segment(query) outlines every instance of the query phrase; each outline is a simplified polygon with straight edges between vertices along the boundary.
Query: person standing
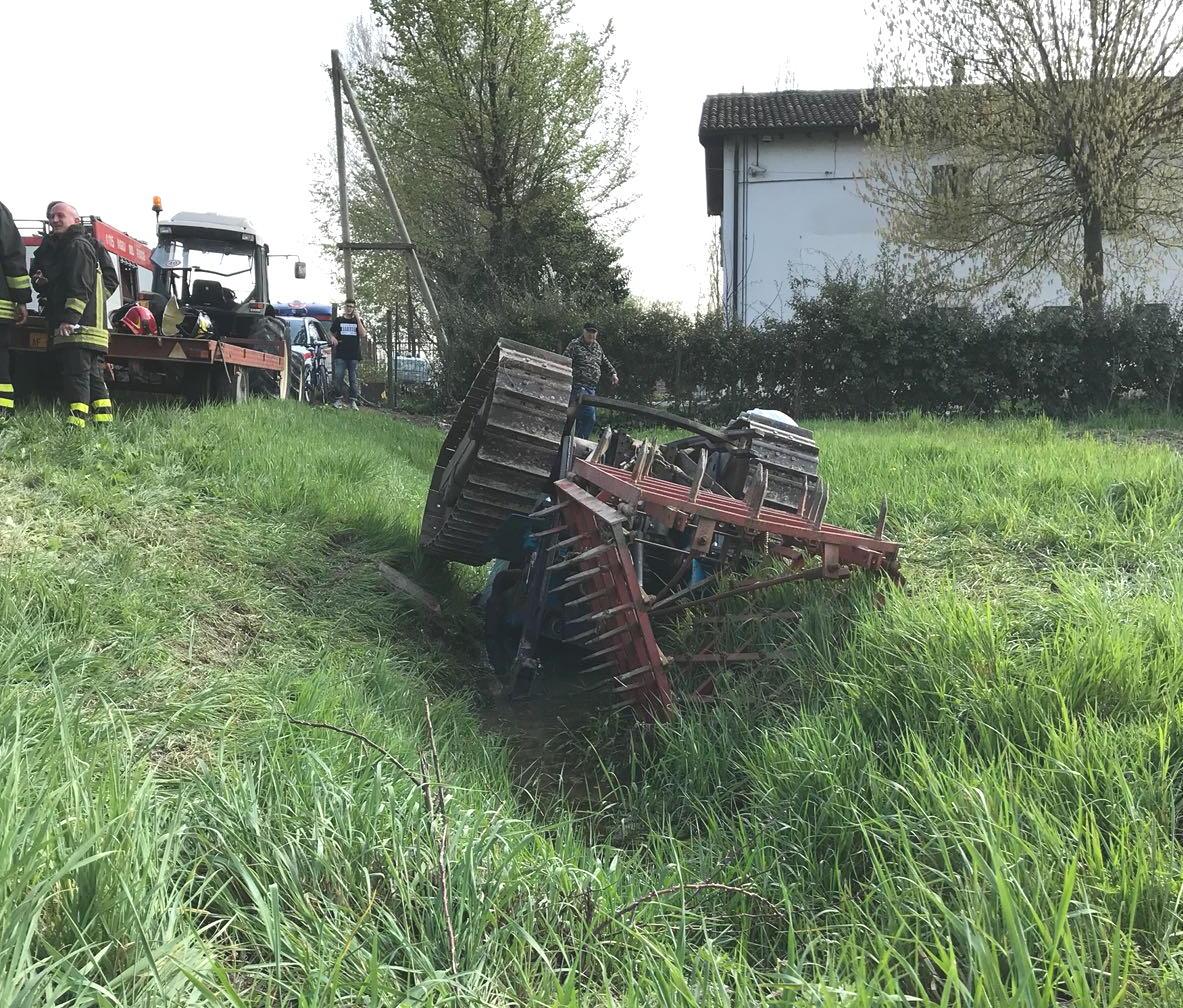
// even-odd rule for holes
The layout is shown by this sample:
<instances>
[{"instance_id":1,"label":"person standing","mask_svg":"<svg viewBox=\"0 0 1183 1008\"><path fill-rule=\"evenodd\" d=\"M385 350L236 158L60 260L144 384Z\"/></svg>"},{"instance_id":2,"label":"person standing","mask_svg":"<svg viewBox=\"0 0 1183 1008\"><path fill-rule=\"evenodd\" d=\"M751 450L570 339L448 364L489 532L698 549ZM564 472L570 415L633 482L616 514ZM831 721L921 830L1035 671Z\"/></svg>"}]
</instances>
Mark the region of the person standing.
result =
<instances>
[{"instance_id":1,"label":"person standing","mask_svg":"<svg viewBox=\"0 0 1183 1008\"><path fill-rule=\"evenodd\" d=\"M101 265L91 241L84 233L80 216L74 206L58 201L49 208L50 233L35 253L32 265L32 283L42 295L42 306L60 368L65 396L70 411L68 421L74 427L85 428L89 416L100 425L113 420L112 404L104 376L104 367L108 344L105 307L106 297Z\"/></svg>"},{"instance_id":2,"label":"person standing","mask_svg":"<svg viewBox=\"0 0 1183 1008\"><path fill-rule=\"evenodd\" d=\"M28 316L27 305L32 299L31 281L26 268L23 242L10 212L4 204L0 202L0 423L7 421L14 413L15 401L10 366L10 326L25 324Z\"/></svg>"},{"instance_id":3,"label":"person standing","mask_svg":"<svg viewBox=\"0 0 1183 1008\"><path fill-rule=\"evenodd\" d=\"M580 394L595 395L602 373L606 368L610 384L614 387L618 382L618 374L613 364L607 357L598 341L599 330L595 324L589 322L584 325L580 336L571 341L563 353L572 360L572 387L570 403L574 404ZM575 436L586 439L593 431L596 418L595 407L589 404L580 405L576 418Z\"/></svg>"},{"instance_id":4,"label":"person standing","mask_svg":"<svg viewBox=\"0 0 1183 1008\"><path fill-rule=\"evenodd\" d=\"M360 390L358 376L358 368L361 358L361 341L367 336L364 324L358 315L356 302L349 300L344 303L342 314L332 322L330 329L333 352L333 363L334 383L337 396L334 406L342 409L345 405L345 380L348 376L349 390L349 402L354 410L360 409Z\"/></svg>"}]
</instances>

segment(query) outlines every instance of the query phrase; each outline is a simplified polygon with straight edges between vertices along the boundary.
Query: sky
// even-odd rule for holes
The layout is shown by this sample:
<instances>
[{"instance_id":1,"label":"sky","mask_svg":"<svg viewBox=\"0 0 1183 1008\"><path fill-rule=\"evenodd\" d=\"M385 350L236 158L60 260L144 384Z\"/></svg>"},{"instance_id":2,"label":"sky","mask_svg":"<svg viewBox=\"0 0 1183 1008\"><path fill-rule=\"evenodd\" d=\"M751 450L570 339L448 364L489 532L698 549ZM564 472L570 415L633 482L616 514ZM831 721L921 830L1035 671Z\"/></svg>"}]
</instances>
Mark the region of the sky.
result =
<instances>
[{"instance_id":1,"label":"sky","mask_svg":"<svg viewBox=\"0 0 1183 1008\"><path fill-rule=\"evenodd\" d=\"M152 196L162 196L165 216L184 210L249 217L274 254L296 254L308 262L308 279L294 280L291 259L272 264L272 299L324 301L340 299L313 212L314 158L333 149L331 87L327 72L330 48L344 46L349 22L368 9L365 0L303 5L286 0L205 0L200 4L166 4L156 0L122 0L116 4L55 0L5 5L3 65L11 99L26 100L25 115L11 114L0 165L0 198L18 218L40 217L50 199L63 199L152 244ZM823 4L793 0L575 0L573 22L591 33L613 21L617 58L630 64L624 97L638 104L630 228L620 240L634 295L695 310L706 294L709 240L717 221L706 216L702 150L696 135L702 100L709 93L782 88L858 87L865 83L874 33L864 0L831 0Z\"/></svg>"}]
</instances>

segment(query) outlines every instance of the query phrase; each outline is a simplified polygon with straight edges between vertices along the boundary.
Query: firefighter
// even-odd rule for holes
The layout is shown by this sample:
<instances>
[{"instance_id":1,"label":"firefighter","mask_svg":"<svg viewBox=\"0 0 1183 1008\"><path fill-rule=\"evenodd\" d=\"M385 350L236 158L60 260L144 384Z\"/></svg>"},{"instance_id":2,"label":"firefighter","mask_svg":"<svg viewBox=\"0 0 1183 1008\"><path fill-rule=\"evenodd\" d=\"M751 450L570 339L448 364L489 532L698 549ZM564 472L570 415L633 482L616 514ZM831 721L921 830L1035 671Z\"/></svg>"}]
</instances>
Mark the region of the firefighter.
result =
<instances>
[{"instance_id":1,"label":"firefighter","mask_svg":"<svg viewBox=\"0 0 1183 1008\"><path fill-rule=\"evenodd\" d=\"M26 306L31 300L32 292L30 279L26 271L23 243L10 212L4 204L0 202L0 423L7 422L14 410L14 391L10 368L10 326L25 324L28 314Z\"/></svg>"},{"instance_id":2,"label":"firefighter","mask_svg":"<svg viewBox=\"0 0 1183 1008\"><path fill-rule=\"evenodd\" d=\"M70 413L67 421L77 428L85 428L88 418L102 425L112 420L112 404L104 377L104 368L108 342L105 307L106 297L102 267L91 241L84 233L80 216L73 206L63 201L50 205L48 217L51 231L35 254L32 263L32 283L42 295L43 310L61 371L64 390Z\"/></svg>"}]
</instances>

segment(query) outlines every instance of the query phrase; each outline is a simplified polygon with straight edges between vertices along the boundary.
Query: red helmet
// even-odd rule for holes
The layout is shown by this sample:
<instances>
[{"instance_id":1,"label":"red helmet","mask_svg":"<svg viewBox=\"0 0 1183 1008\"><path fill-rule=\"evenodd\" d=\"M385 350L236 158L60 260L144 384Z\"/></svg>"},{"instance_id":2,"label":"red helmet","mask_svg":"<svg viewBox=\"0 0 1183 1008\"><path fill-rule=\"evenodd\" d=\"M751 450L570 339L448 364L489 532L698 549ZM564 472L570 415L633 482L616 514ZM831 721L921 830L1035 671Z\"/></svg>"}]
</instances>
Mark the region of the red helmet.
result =
<instances>
[{"instance_id":1,"label":"red helmet","mask_svg":"<svg viewBox=\"0 0 1183 1008\"><path fill-rule=\"evenodd\" d=\"M152 313L146 306L136 304L132 306L123 316L119 323L121 328L131 333L139 335L151 334L156 335L158 331L156 321Z\"/></svg>"}]
</instances>

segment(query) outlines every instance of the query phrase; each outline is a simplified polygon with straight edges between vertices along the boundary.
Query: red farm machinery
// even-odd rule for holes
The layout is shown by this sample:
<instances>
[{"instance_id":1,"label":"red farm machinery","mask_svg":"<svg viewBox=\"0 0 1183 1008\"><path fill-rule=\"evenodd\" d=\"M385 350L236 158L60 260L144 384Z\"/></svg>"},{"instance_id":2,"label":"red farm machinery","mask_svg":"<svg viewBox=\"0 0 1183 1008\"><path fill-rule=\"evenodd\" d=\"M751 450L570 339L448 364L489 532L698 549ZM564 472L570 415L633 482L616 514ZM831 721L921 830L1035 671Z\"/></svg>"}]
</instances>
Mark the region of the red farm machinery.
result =
<instances>
[{"instance_id":1,"label":"red farm machinery","mask_svg":"<svg viewBox=\"0 0 1183 1008\"><path fill-rule=\"evenodd\" d=\"M899 583L899 545L885 538L886 500L874 531L862 534L824 522L829 490L818 474L818 449L811 433L781 414L753 409L720 429L634 403L596 397L583 400L617 415L632 416L644 427L679 428L685 435L660 444L606 428L595 442L574 438L570 362L566 357L503 339L486 361L454 420L434 470L422 524L421 547L430 556L475 566L495 561L485 590L486 644L491 664L519 696L530 689L547 642L559 644L587 690L601 693L611 706L632 706L644 717L663 716L684 696L711 696L719 667L764 658L754 646L735 647L735 635L717 631L795 614L761 612L756 603L770 588L795 582L844 579L859 571ZM701 631L688 652L678 616L690 612Z\"/></svg>"}]
</instances>

